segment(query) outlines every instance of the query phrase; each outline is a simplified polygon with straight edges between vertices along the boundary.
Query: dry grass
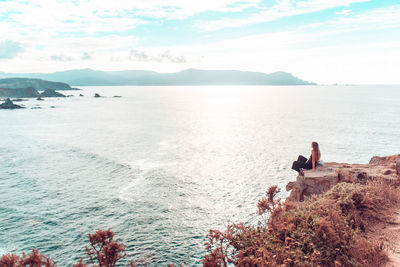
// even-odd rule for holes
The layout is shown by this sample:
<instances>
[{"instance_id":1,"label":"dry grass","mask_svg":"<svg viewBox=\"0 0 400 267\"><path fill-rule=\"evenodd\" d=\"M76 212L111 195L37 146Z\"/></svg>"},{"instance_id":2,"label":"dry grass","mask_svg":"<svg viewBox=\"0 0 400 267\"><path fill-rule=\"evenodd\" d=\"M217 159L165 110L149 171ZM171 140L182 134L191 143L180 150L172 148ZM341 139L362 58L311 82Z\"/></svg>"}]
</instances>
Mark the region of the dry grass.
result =
<instances>
[{"instance_id":1,"label":"dry grass","mask_svg":"<svg viewBox=\"0 0 400 267\"><path fill-rule=\"evenodd\" d=\"M371 181L365 185L345 183L340 183L321 196L308 199L303 203L283 202L274 198L279 190L275 187L271 187L268 191L266 197L259 201L258 208L260 214L267 212L271 214L268 218L261 220L258 226L246 226L242 224L230 225L225 232L211 230L206 247L209 253L203 259L203 266L226 266L230 263L240 266L383 266L387 261L387 253L382 242L367 240L365 230L377 223L388 220L392 211L400 201L400 193L396 186L377 181Z\"/></svg>"}]
</instances>

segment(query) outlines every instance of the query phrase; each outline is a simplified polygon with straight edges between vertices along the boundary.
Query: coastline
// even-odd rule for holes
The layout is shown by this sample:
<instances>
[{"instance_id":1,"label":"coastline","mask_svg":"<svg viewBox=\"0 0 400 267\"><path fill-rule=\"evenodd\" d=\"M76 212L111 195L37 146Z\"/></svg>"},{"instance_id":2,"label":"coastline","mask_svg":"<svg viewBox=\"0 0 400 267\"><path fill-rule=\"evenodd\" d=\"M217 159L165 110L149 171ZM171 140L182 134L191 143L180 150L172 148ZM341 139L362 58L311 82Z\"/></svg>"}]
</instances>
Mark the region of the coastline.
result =
<instances>
[{"instance_id":1,"label":"coastline","mask_svg":"<svg viewBox=\"0 0 400 267\"><path fill-rule=\"evenodd\" d=\"M226 266L230 263L236 266L315 266L398 266L400 255L400 236L396 233L400 228L400 154L386 157L373 157L368 164L326 163L316 171L305 171L303 176L298 176L295 182L290 182L286 189L292 191L289 197L283 201L276 197L280 190L275 186L270 187L265 197L258 202L258 211L260 215L269 214L260 221L257 227L240 224L229 225L226 231L210 230L207 246L208 253L203 260L203 266Z\"/></svg>"},{"instance_id":2,"label":"coastline","mask_svg":"<svg viewBox=\"0 0 400 267\"><path fill-rule=\"evenodd\" d=\"M368 164L353 164L345 163L327 162L322 166L318 166L315 172L311 170L304 170L304 175L300 176L297 176L296 181L287 183L286 191L291 191L288 199L295 201L303 201L305 197L309 197L312 195L318 195L327 191L335 185L342 182L353 183L359 183L364 184L368 181L377 180L382 180L389 184L394 184L398 183L400 171L400 154L391 156L381 157L375 156L371 158Z\"/></svg>"},{"instance_id":3,"label":"coastline","mask_svg":"<svg viewBox=\"0 0 400 267\"><path fill-rule=\"evenodd\" d=\"M304 171L304 176L298 176L295 182L289 182L286 187L286 191L290 191L290 195L287 199L290 201L302 201L307 197L314 195L319 195L324 192L329 191L332 187L341 182L366 184L369 181L376 180L380 180L387 184L398 187L400 176L400 154L383 157L372 157L368 164L354 164L330 162L326 163L315 172L308 170ZM386 221L382 221L373 226L367 233L368 238L384 244L386 248L388 256L388 260L386 266L391 267L400 266L400 236L398 232L400 229L400 205L389 207L389 213Z\"/></svg>"}]
</instances>

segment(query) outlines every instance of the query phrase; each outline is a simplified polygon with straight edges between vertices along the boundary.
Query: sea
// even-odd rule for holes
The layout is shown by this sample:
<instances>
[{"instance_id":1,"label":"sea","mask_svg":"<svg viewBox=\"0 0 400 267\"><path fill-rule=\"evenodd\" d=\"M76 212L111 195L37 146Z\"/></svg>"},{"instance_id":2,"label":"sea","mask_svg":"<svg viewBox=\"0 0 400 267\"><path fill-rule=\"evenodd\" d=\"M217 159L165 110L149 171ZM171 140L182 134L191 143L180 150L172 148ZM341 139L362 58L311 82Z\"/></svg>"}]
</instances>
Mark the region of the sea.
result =
<instances>
[{"instance_id":1,"label":"sea","mask_svg":"<svg viewBox=\"0 0 400 267\"><path fill-rule=\"evenodd\" d=\"M126 245L127 257L147 266L165 266L170 263L200 266L209 229L223 230L231 223L257 224L262 218L256 214L258 200L263 197L269 186L279 185L282 199L288 195L285 185L296 178L296 172L290 169L292 163L300 154L309 157L312 141L318 141L324 162L367 163L372 156L382 156L400 153L400 85L368 85L360 86L137 86L83 87L81 91L62 91L68 98L46 98L44 102L33 99L21 102L26 108L21 110L0 110L0 254L29 252L33 248L54 259L59 266L71 266L85 256L85 246L89 245L88 234L100 229L111 229L115 234L115 238ZM104 97L93 98L95 92Z\"/></svg>"}]
</instances>

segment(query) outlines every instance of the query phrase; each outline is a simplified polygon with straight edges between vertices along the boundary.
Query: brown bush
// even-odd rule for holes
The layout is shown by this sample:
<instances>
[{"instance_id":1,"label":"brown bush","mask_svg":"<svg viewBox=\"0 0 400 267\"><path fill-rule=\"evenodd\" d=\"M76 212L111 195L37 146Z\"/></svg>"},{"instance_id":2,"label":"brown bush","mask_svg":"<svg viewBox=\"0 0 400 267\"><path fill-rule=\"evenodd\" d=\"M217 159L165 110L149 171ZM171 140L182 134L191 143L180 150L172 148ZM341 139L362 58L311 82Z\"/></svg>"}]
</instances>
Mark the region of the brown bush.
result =
<instances>
[{"instance_id":1,"label":"brown bush","mask_svg":"<svg viewBox=\"0 0 400 267\"><path fill-rule=\"evenodd\" d=\"M126 256L125 252L125 246L114 239L114 233L110 230L98 230L96 233L87 235L89 236L90 247L86 247L86 254L88 255L92 265L86 265L81 258L79 263L72 265L75 267L115 267L118 261ZM31 254L27 255L24 253L20 256L13 254L7 254L0 257L0 267L52 267L56 266L56 263L43 255L39 254L38 250L33 249ZM129 264L130 267L136 266L132 260Z\"/></svg>"},{"instance_id":2,"label":"brown bush","mask_svg":"<svg viewBox=\"0 0 400 267\"><path fill-rule=\"evenodd\" d=\"M242 224L234 224L229 226L227 230L223 232L210 229L209 240L206 244L207 253L202 261L204 266L226 266L230 263L240 266L380 266L387 261L386 251L382 243L374 241L368 241L365 234L366 227L389 218L391 208L400 200L398 190L394 187L378 181L373 181L366 185L343 183L338 184L326 193L318 197L313 197L301 203L283 202L275 198L279 190L276 186L270 188L264 198L257 204L259 215L269 211L269 218L261 220L258 226L246 226Z\"/></svg>"},{"instance_id":3,"label":"brown bush","mask_svg":"<svg viewBox=\"0 0 400 267\"><path fill-rule=\"evenodd\" d=\"M0 259L0 266L3 267L27 267L25 266L34 267L51 267L56 266L55 262L52 260L48 258L43 255L39 254L38 250L34 249L33 249L31 253L32 254L26 255L24 252L21 257L17 255L13 254L9 254L3 255Z\"/></svg>"},{"instance_id":4,"label":"brown bush","mask_svg":"<svg viewBox=\"0 0 400 267\"><path fill-rule=\"evenodd\" d=\"M126 248L123 244L118 242L114 240L114 233L109 229L107 230L99 230L94 234L89 234L90 247L86 246L86 252L90 259L90 260L94 266L96 260L100 267L115 267L117 261L125 257L126 255L124 252Z\"/></svg>"}]
</instances>

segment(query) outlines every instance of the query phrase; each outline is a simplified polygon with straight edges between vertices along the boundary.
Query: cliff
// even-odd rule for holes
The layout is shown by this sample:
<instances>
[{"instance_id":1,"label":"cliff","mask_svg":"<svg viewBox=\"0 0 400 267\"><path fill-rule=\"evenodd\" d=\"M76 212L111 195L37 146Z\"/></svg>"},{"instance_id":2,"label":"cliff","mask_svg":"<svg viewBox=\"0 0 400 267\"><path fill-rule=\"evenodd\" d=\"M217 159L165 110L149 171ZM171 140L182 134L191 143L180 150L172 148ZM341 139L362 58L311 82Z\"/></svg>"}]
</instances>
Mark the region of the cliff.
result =
<instances>
[{"instance_id":1,"label":"cliff","mask_svg":"<svg viewBox=\"0 0 400 267\"><path fill-rule=\"evenodd\" d=\"M317 167L317 171L307 170L304 171L304 176L302 175L297 176L296 181L287 183L286 191L291 191L288 200L303 201L305 197L313 195L318 195L329 190L333 186L341 182L359 183L364 184L369 180L379 179L391 184L395 183L399 180L400 168L400 154L386 157L373 157L368 164L353 164L330 162L326 163L322 166Z\"/></svg>"},{"instance_id":2,"label":"cliff","mask_svg":"<svg viewBox=\"0 0 400 267\"><path fill-rule=\"evenodd\" d=\"M4 79L0 79L0 88L7 88L12 89L27 88L32 87L37 90L40 91L47 89L60 90L73 90L76 88L71 88L68 84L60 82L55 82L46 80L29 78L6 78Z\"/></svg>"},{"instance_id":3,"label":"cliff","mask_svg":"<svg viewBox=\"0 0 400 267\"><path fill-rule=\"evenodd\" d=\"M1 88L0 86L0 97L22 98L29 98L38 97L39 95L38 91L34 88L33 87L23 88L16 88L18 89L10 88Z\"/></svg>"},{"instance_id":4,"label":"cliff","mask_svg":"<svg viewBox=\"0 0 400 267\"><path fill-rule=\"evenodd\" d=\"M210 230L206 247L208 254L204 256L202 262L205 267L234 265L239 266L371 266L400 266L400 215L400 193L399 188L400 154L386 157L373 157L368 164L327 163L316 171L305 171L304 176L299 176L296 181L288 184L287 188L292 194L284 201L277 197L281 189L272 185L257 205L258 214L262 215L257 224L232 223L224 231Z\"/></svg>"}]
</instances>

